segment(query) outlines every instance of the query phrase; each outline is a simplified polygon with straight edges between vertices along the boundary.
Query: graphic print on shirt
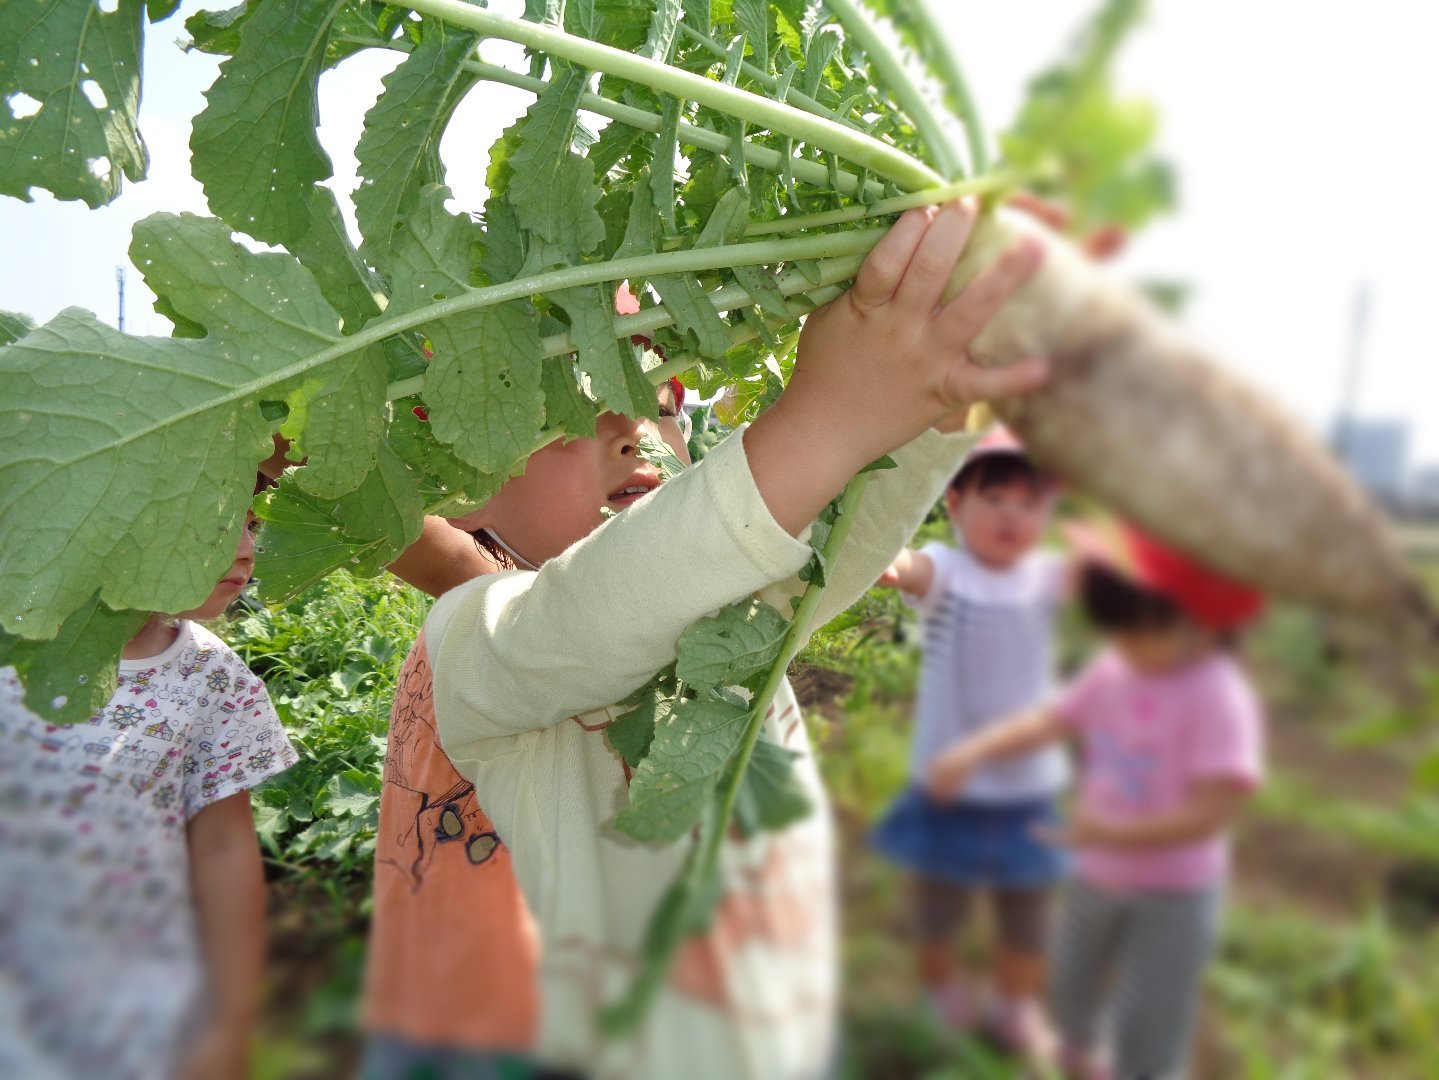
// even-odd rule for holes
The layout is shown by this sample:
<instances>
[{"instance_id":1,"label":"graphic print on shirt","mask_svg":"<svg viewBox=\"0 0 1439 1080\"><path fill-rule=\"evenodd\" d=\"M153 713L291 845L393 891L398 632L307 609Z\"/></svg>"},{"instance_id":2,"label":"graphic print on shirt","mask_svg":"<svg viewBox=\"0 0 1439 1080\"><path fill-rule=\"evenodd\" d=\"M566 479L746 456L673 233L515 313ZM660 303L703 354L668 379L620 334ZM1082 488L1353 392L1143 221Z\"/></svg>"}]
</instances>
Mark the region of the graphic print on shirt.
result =
<instances>
[{"instance_id":1,"label":"graphic print on shirt","mask_svg":"<svg viewBox=\"0 0 1439 1080\"><path fill-rule=\"evenodd\" d=\"M402 808L394 820L401 824L394 838L399 851L395 856L382 856L377 861L404 874L412 892L418 892L432 863L448 845L457 845L468 865L481 866L489 862L502 844L478 803L473 785L457 772L441 748L433 716L433 691L428 664L421 655L417 663L405 665L397 685L383 776L384 787Z\"/></svg>"}]
</instances>

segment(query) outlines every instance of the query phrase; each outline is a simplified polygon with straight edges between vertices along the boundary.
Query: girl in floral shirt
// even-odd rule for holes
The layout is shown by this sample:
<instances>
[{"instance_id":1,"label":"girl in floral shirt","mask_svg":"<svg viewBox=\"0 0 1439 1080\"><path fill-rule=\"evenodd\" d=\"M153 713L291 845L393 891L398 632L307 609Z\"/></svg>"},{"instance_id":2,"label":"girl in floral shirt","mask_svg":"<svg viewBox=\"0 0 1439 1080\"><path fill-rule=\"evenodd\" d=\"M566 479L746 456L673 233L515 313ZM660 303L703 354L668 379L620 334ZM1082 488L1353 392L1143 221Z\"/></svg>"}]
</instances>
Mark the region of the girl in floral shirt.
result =
<instances>
[{"instance_id":1,"label":"girl in floral shirt","mask_svg":"<svg viewBox=\"0 0 1439 1080\"><path fill-rule=\"evenodd\" d=\"M0 669L0 1075L33 1078L84 1076L226 1080L247 1075L247 1046L256 1009L264 951L264 888L262 864L251 817L249 790L297 760L261 682L225 644L194 621L217 617L247 583L254 563L250 518L231 567L200 606L177 616L152 616L123 650L116 692L86 724L51 726L24 708L14 668Z\"/></svg>"}]
</instances>

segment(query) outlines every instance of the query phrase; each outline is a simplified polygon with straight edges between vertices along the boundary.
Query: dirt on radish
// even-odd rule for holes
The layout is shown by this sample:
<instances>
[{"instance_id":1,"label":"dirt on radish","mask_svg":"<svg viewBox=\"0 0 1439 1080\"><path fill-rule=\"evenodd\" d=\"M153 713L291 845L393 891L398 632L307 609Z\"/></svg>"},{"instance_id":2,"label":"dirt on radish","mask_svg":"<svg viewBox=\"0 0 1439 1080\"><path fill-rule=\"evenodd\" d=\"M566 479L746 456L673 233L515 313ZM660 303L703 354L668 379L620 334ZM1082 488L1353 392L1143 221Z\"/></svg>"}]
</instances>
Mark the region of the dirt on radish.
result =
<instances>
[{"instance_id":1,"label":"dirt on radish","mask_svg":"<svg viewBox=\"0 0 1439 1080\"><path fill-rule=\"evenodd\" d=\"M955 272L954 289L973 278L1022 232L1042 233L1048 253L1039 272L987 328L970 351L978 362L994 366L1043 355L1054 365L1050 384L1027 399L995 403L995 411L1020 435L1039 461L1141 527L1211 563L1215 568L1281 597L1349 613L1389 627L1405 627L1434 640L1439 623L1427 597L1406 568L1380 515L1357 485L1315 439L1271 399L1192 343L1142 297L1124 288L1063 240L1023 214L1001 211L983 220Z\"/></svg>"}]
</instances>

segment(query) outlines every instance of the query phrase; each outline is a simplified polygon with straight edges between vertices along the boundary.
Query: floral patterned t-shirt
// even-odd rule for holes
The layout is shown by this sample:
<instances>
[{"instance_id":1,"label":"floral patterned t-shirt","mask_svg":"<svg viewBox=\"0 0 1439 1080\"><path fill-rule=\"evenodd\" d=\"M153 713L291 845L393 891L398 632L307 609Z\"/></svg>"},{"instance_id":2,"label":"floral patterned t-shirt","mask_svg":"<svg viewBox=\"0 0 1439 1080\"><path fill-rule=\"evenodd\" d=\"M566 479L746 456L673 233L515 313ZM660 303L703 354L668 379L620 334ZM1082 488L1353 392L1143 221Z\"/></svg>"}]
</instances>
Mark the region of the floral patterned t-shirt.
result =
<instances>
[{"instance_id":1,"label":"floral patterned t-shirt","mask_svg":"<svg viewBox=\"0 0 1439 1080\"><path fill-rule=\"evenodd\" d=\"M115 695L88 723L54 727L24 708L14 668L0 668L0 1075L101 1076L117 1078L168 1077L203 1016L205 982L189 879L186 825L205 806L253 787L297 760L262 683L226 645L202 627L183 620L174 643L157 657L122 661Z\"/></svg>"}]
</instances>

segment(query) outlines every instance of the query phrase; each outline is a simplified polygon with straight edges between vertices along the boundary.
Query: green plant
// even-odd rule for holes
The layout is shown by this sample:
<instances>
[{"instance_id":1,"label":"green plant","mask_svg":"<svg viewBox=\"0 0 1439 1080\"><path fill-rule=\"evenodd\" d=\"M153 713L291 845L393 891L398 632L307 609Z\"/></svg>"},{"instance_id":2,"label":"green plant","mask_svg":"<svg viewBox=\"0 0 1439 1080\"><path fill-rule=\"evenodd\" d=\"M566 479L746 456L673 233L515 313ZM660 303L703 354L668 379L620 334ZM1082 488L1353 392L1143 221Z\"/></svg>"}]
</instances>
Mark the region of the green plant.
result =
<instances>
[{"instance_id":1,"label":"green plant","mask_svg":"<svg viewBox=\"0 0 1439 1080\"><path fill-rule=\"evenodd\" d=\"M251 668L262 677L300 757L298 764L259 787L253 795L257 827L263 846L275 866L293 873L319 864L326 869L318 878L334 897L356 878L367 881L375 840L383 758L391 704L404 644L417 636L429 603L421 594L386 577L365 582L342 572L325 579L307 593L275 609L260 609L233 620L226 636Z\"/></svg>"},{"instance_id":2,"label":"green plant","mask_svg":"<svg viewBox=\"0 0 1439 1080\"><path fill-rule=\"evenodd\" d=\"M10 320L0 362L18 392L4 403L0 585L5 654L24 674L32 703L55 716L80 717L108 690L103 674L141 611L185 609L210 588L248 507L253 465L282 433L305 458L262 503L262 594L280 602L339 568L374 574L417 537L422 513L482 502L547 441L591 434L600 409L652 416L654 383L679 373L704 392L737 381L765 385L739 404L737 420L759 408L793 350L800 315L833 297L884 231L864 223L965 193L993 196L1022 179L1012 171L982 171L986 151L955 61L914 3L886 4L967 122L971 177L934 108L870 13L854 0L627 4L550 0L517 20L459 0L412 0L403 8L352 0L263 0L186 22L198 46L227 56L191 137L193 164L216 219L159 214L137 225L130 254L176 329L171 339L129 338L72 309L34 331ZM817 523L809 585L790 620L758 604L729 609L684 635L678 667L635 696L633 720L613 733L637 769L620 827L657 841L702 826L689 866L660 910L629 1017L662 975L668 949L702 917L709 873L733 812L774 827L800 811L785 783L785 761L759 740L759 720L797 647L867 479L861 474ZM1050 173L1098 214L1141 220L1168 197L1156 186L1130 185L1121 199L1103 177L1143 157L1148 138L1108 103L1107 62L1139 5L1111 0L1077 55L1042 85L1063 89L1020 119L1006 150L1028 173ZM67 0L64 19L37 20L27 5L0 25L0 73L46 94L19 131L40 150L5 178L71 193L79 162L50 110L62 99L81 109L63 67L103 39L133 88L141 8L126 0L113 20L77 16L82 0ZM341 228L316 130L315 87L323 71L372 47L403 52L359 138L358 249ZM296 777L262 823L271 844L319 809L328 814L288 841L297 851L340 861L365 854L377 789L365 764L336 756L320 791ZM450 211L438 146L458 100L486 80L529 88L537 101L492 149L482 219ZM680 800L655 762L667 751L660 715L695 716L725 767L684 774ZM527 74L475 59L480 38L503 38L534 50ZM613 317L613 289L622 280L660 300L634 316ZM1009 234L992 220L956 282L969 277ZM117 93L114 109L80 118L134 136L128 97ZM1092 136L1123 125L1100 160L1077 155L1073 125ZM647 333L671 359L646 372L628 339ZM281 699L302 732L315 702L302 690ZM155 552L154 534L217 539ZM370 674L340 666L336 688L354 693ZM1054 299L1059 279L1091 280L1071 263L1039 294ZM259 254L232 240L233 231L285 250ZM610 121L597 133L579 123L583 111ZM35 543L38 520L63 544ZM727 691L736 682L755 694L748 703Z\"/></svg>"}]
</instances>

